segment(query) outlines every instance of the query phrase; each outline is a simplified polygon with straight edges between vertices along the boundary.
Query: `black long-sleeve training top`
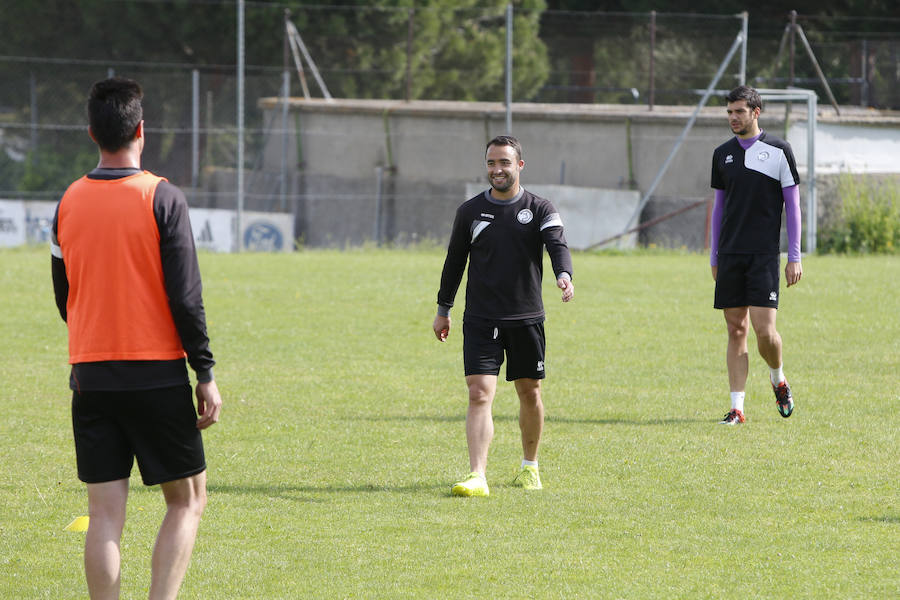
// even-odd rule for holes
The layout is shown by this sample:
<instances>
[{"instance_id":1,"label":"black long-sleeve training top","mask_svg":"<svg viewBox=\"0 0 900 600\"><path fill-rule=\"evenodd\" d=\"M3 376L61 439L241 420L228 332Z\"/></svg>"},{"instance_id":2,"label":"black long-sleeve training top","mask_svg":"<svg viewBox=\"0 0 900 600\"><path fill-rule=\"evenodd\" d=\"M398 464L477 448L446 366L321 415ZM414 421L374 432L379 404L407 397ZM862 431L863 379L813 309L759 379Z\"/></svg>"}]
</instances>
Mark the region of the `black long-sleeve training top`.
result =
<instances>
[{"instance_id":1,"label":"black long-sleeve training top","mask_svg":"<svg viewBox=\"0 0 900 600\"><path fill-rule=\"evenodd\" d=\"M547 249L556 276L566 273L573 276L571 256L564 236L562 219L550 201L533 194L522 188L515 198L504 202L493 198L488 190L463 203L457 210L451 234L437 298L439 309L446 313L451 308L468 261L468 274L464 317L465 321L499 324L507 326L532 324L544 321L541 287L543 271L543 248Z\"/></svg>"}]
</instances>

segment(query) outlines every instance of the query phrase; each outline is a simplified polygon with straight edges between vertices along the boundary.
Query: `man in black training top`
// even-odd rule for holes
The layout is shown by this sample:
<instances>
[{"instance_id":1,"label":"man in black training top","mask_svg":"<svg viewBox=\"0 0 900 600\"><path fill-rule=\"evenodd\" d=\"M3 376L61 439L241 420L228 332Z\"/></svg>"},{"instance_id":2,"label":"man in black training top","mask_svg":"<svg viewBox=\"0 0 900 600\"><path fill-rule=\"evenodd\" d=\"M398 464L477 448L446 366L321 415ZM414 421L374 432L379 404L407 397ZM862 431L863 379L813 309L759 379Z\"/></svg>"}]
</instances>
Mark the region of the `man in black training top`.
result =
<instances>
[{"instance_id":1,"label":"man in black training top","mask_svg":"<svg viewBox=\"0 0 900 600\"><path fill-rule=\"evenodd\" d=\"M519 422L523 449L523 460L514 484L525 489L541 489L537 458L543 425L543 406L541 398L541 381L545 376L544 363L545 343L541 289L543 269L543 250L546 246L564 303L573 298L572 261L563 233L563 225L559 214L550 202L525 190L519 183L519 175L524 166L521 143L511 136L498 136L487 144L485 157L490 189L463 203L456 212L437 299L438 309L432 328L439 341L446 341L451 325L450 312L468 260L469 265L463 328L464 367L469 394L466 427L470 472L466 478L452 486L451 493L458 496L487 496L490 492L485 478L488 450L494 433L491 408L505 351L507 362L506 379L514 382L520 402Z\"/></svg>"},{"instance_id":2,"label":"man in black training top","mask_svg":"<svg viewBox=\"0 0 900 600\"><path fill-rule=\"evenodd\" d=\"M801 222L798 187L799 178L791 146L786 142L760 129L758 121L762 108L762 99L756 89L739 85L726 96L729 124L735 136L716 148L713 154L711 182L716 194L711 221L710 265L715 284L714 307L723 310L728 332L727 363L732 408L720 422L729 426L745 422L744 410L745 388L749 370L747 337L751 325L756 334L758 352L768 365L777 408L782 417L790 417L794 407L793 395L783 372L782 339L776 327L779 291L780 231L783 211L785 216L788 244L785 278L788 287L798 283L802 276L800 244Z\"/></svg>"}]
</instances>

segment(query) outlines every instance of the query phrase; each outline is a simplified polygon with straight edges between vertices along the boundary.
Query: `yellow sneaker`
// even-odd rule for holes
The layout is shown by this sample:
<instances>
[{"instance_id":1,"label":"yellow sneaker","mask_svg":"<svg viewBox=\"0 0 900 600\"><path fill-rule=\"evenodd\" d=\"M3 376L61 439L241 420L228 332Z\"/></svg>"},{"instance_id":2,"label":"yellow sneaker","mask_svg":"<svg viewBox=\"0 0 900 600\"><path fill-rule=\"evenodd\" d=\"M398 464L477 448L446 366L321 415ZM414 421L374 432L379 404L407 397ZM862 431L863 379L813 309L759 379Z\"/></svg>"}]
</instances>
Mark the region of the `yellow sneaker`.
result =
<instances>
[{"instance_id":1,"label":"yellow sneaker","mask_svg":"<svg viewBox=\"0 0 900 600\"><path fill-rule=\"evenodd\" d=\"M451 489L451 494L455 496L471 497L476 496L489 496L489 489L485 479L480 473L472 472L463 480L454 484Z\"/></svg>"},{"instance_id":2,"label":"yellow sneaker","mask_svg":"<svg viewBox=\"0 0 900 600\"><path fill-rule=\"evenodd\" d=\"M542 489L542 485L537 467L525 465L513 481L513 485L528 490L538 490Z\"/></svg>"}]
</instances>

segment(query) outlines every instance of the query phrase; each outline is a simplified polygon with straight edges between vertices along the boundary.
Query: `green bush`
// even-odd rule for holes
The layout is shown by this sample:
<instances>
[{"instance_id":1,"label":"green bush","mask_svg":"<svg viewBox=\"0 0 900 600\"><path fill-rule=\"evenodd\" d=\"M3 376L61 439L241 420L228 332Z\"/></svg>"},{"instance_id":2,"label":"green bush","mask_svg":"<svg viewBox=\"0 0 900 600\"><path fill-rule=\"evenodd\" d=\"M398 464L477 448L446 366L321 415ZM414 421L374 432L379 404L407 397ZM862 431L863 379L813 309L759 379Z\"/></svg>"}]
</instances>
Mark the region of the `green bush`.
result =
<instances>
[{"instance_id":1,"label":"green bush","mask_svg":"<svg viewBox=\"0 0 900 600\"><path fill-rule=\"evenodd\" d=\"M60 146L49 147L44 146L29 154L16 189L31 192L48 192L61 193L74 181L82 176L96 166L98 156L96 148L84 143L81 148L75 149L71 152L61 151Z\"/></svg>"},{"instance_id":2,"label":"green bush","mask_svg":"<svg viewBox=\"0 0 900 600\"><path fill-rule=\"evenodd\" d=\"M900 193L897 182L888 180L879 182L847 173L841 175L838 181L838 193L841 201L837 220L833 226L822 232L818 241L818 248L821 253L887 253L891 254L900 252Z\"/></svg>"}]
</instances>

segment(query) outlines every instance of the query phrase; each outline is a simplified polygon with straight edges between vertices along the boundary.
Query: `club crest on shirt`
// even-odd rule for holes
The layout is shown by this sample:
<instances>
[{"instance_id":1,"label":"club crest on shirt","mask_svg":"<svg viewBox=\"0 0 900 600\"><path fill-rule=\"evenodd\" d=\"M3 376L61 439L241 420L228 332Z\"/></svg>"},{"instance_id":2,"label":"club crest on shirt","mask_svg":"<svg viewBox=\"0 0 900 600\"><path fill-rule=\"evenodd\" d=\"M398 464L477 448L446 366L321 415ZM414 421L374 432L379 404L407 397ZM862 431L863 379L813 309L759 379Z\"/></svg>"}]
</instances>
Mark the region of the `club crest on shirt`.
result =
<instances>
[{"instance_id":1,"label":"club crest on shirt","mask_svg":"<svg viewBox=\"0 0 900 600\"><path fill-rule=\"evenodd\" d=\"M729 154L725 157L725 159L724 163L726 164L730 164L733 163L733 155Z\"/></svg>"},{"instance_id":2,"label":"club crest on shirt","mask_svg":"<svg viewBox=\"0 0 900 600\"><path fill-rule=\"evenodd\" d=\"M521 210L517 214L517 220L522 224L526 224L530 223L533 219L533 214L531 210L526 208Z\"/></svg>"},{"instance_id":3,"label":"club crest on shirt","mask_svg":"<svg viewBox=\"0 0 900 600\"><path fill-rule=\"evenodd\" d=\"M770 156L769 152L765 151L763 151L759 153L757 157L759 161L764 161L768 160Z\"/></svg>"}]
</instances>

